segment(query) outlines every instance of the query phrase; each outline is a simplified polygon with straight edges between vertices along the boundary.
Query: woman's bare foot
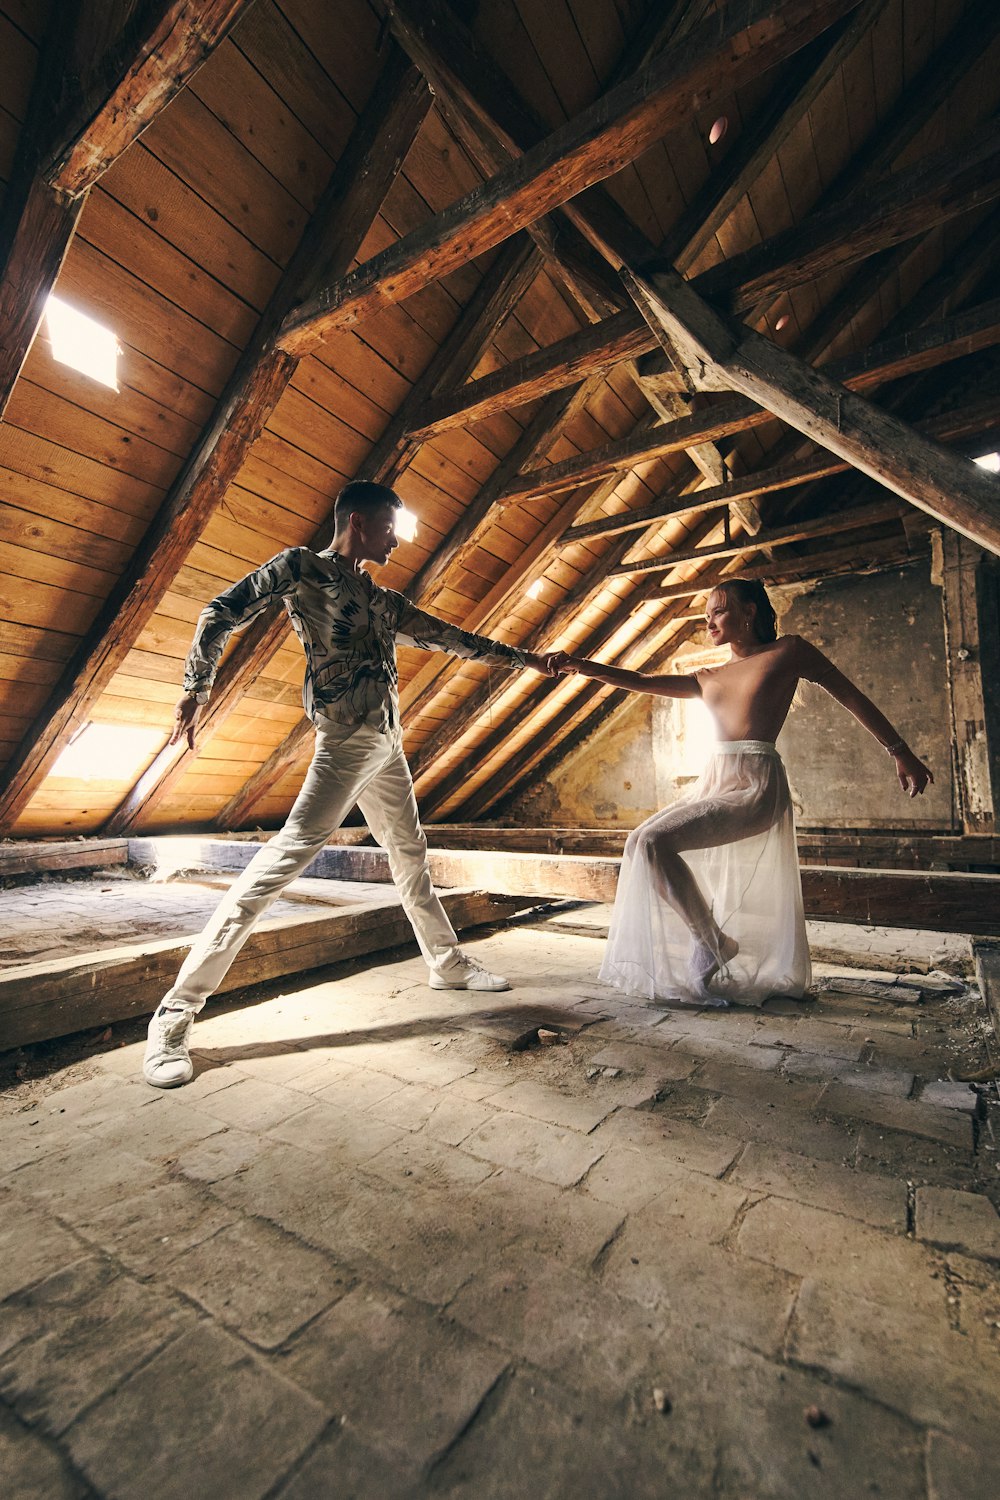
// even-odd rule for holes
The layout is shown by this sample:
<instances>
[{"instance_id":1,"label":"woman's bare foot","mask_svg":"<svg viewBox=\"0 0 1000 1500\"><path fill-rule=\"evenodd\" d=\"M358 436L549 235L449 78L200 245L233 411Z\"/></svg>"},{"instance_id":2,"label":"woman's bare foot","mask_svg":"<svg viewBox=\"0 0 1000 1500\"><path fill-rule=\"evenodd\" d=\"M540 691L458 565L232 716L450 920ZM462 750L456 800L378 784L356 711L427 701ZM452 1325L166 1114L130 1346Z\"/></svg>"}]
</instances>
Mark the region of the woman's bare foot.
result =
<instances>
[{"instance_id":1,"label":"woman's bare foot","mask_svg":"<svg viewBox=\"0 0 1000 1500\"><path fill-rule=\"evenodd\" d=\"M721 968L725 967L739 952L739 942L720 931L712 940L696 936L693 940L689 964L689 975L692 986L696 992L706 997L710 996L709 986Z\"/></svg>"}]
</instances>

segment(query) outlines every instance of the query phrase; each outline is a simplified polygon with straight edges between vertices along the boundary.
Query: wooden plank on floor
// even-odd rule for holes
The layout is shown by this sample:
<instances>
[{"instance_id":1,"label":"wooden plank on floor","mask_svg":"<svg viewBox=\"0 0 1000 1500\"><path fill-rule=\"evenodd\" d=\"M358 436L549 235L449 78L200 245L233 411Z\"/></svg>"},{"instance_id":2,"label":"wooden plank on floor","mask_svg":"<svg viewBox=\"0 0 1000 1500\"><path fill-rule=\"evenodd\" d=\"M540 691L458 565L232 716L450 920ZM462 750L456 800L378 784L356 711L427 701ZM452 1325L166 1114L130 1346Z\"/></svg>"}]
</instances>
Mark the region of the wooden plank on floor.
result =
<instances>
[{"instance_id":1,"label":"wooden plank on floor","mask_svg":"<svg viewBox=\"0 0 1000 1500\"><path fill-rule=\"evenodd\" d=\"M0 1051L151 1013L174 978L191 940L170 938L17 967L0 976ZM301 916L263 924L253 933L219 990L225 993L392 948L412 941L412 931L400 906L389 907L379 902L360 905L328 915L304 911ZM456 930L500 921L531 904L522 897L465 889L447 891L441 899Z\"/></svg>"}]
</instances>

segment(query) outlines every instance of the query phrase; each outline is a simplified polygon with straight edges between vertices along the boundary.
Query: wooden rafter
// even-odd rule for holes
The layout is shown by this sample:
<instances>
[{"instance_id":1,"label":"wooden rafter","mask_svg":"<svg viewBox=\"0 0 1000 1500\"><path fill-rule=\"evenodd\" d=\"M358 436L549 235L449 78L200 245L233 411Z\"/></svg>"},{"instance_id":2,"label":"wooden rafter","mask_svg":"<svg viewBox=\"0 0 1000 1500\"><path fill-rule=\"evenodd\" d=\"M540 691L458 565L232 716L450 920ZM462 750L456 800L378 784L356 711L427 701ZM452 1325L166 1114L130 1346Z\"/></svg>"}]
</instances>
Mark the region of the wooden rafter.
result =
<instances>
[{"instance_id":1,"label":"wooden rafter","mask_svg":"<svg viewBox=\"0 0 1000 1500\"><path fill-rule=\"evenodd\" d=\"M1000 554L1000 483L989 474L918 434L914 429L751 330L725 320L671 269L643 274L625 269L622 277L652 327L662 329L665 342L685 344L716 380L771 408L774 414L902 497L988 549Z\"/></svg>"},{"instance_id":2,"label":"wooden rafter","mask_svg":"<svg viewBox=\"0 0 1000 1500\"><path fill-rule=\"evenodd\" d=\"M58 277L91 186L179 92L229 32L251 0L160 0L140 7L109 52L90 56L86 7L79 4L71 14L56 5L41 56L11 184L6 193L0 227L0 419L43 317L46 301ZM85 61L80 81L67 77L69 53L74 40Z\"/></svg>"},{"instance_id":3,"label":"wooden rafter","mask_svg":"<svg viewBox=\"0 0 1000 1500\"><path fill-rule=\"evenodd\" d=\"M325 289L287 321L282 337L283 348L300 353L335 327L350 326L369 313L413 294L427 283L449 273L630 162L691 115L692 105L704 107L799 49L859 2L846 0L739 0L700 23L678 49L661 55L484 185L341 281Z\"/></svg>"},{"instance_id":4,"label":"wooden rafter","mask_svg":"<svg viewBox=\"0 0 1000 1500\"><path fill-rule=\"evenodd\" d=\"M0 827L9 827L30 799L62 747L119 668L177 572L212 512L216 509L295 371L297 360L273 344L274 330L312 281L312 272L346 268L353 260L431 106L431 98L422 78L401 54L394 52L297 250L192 453L154 519L130 565L112 591L37 720L0 779Z\"/></svg>"}]
</instances>

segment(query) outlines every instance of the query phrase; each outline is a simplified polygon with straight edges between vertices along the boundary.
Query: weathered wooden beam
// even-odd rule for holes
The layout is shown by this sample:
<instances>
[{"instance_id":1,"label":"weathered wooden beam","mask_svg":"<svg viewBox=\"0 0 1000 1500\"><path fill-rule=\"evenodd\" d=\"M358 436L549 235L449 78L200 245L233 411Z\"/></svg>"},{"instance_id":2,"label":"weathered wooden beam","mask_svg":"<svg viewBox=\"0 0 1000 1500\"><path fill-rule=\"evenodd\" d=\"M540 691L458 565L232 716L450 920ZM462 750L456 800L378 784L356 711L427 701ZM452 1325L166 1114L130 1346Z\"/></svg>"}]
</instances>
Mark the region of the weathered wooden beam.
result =
<instances>
[{"instance_id":1,"label":"weathered wooden beam","mask_svg":"<svg viewBox=\"0 0 1000 1500\"><path fill-rule=\"evenodd\" d=\"M875 344L859 355L828 365L823 373L839 379L850 389L864 389L1000 343L1000 298L937 324ZM759 469L733 480L680 497L663 500L653 505L571 526L561 539L566 546L597 536L611 536L648 527L654 523L750 497L758 497L844 472L852 466L823 451ZM947 441L948 419L940 418L932 425L940 440Z\"/></svg>"},{"instance_id":2,"label":"weathered wooden beam","mask_svg":"<svg viewBox=\"0 0 1000 1500\"><path fill-rule=\"evenodd\" d=\"M996 727L989 703L1000 674L1000 638L998 634L997 575L993 561L962 537L946 530L940 537L940 566L949 710L957 808L964 833L992 834L997 828L1000 791L1000 746L991 742Z\"/></svg>"},{"instance_id":3,"label":"weathered wooden beam","mask_svg":"<svg viewBox=\"0 0 1000 1500\"><path fill-rule=\"evenodd\" d=\"M877 525L900 518L902 509L897 502L886 500L844 511L839 511L809 519L763 529L756 534L684 551L673 551L662 556L640 559L626 559L610 570L610 576L630 576L665 571L688 562L743 556L762 548L769 548Z\"/></svg>"},{"instance_id":4,"label":"weathered wooden beam","mask_svg":"<svg viewBox=\"0 0 1000 1500\"><path fill-rule=\"evenodd\" d=\"M292 352L302 352L334 327L349 326L382 307L401 300L468 261L627 164L701 108L798 50L857 4L858 0L738 0L699 24L677 49L661 55L491 180L380 255L313 298L286 322L281 344Z\"/></svg>"},{"instance_id":5,"label":"weathered wooden beam","mask_svg":"<svg viewBox=\"0 0 1000 1500\"><path fill-rule=\"evenodd\" d=\"M622 312L465 384L431 399L417 416L410 436L423 440L542 397L596 374L603 374L622 361L631 359L657 345L647 325L631 311Z\"/></svg>"},{"instance_id":6,"label":"weathered wooden beam","mask_svg":"<svg viewBox=\"0 0 1000 1500\"><path fill-rule=\"evenodd\" d=\"M768 404L776 415L899 495L989 550L1000 553L1000 482L970 462L933 443L890 414L879 409L753 331L727 322L672 270L644 276L625 269L621 274L651 326L663 329L665 340L687 342L719 379L753 399Z\"/></svg>"},{"instance_id":7,"label":"weathered wooden beam","mask_svg":"<svg viewBox=\"0 0 1000 1500\"><path fill-rule=\"evenodd\" d=\"M192 78L254 0L157 0L152 4L137 6L111 49L84 78L57 130L58 138L40 160L40 174L50 187L74 197L88 190Z\"/></svg>"},{"instance_id":8,"label":"weathered wooden beam","mask_svg":"<svg viewBox=\"0 0 1000 1500\"><path fill-rule=\"evenodd\" d=\"M353 259L431 106L429 91L419 74L395 48L305 235L193 451L145 535L131 563L114 588L34 724L0 778L0 828L9 827L32 796L66 740L117 671L213 511L217 508L294 372L297 360L272 344L274 329L299 296L313 266L346 268Z\"/></svg>"},{"instance_id":9,"label":"weathered wooden beam","mask_svg":"<svg viewBox=\"0 0 1000 1500\"><path fill-rule=\"evenodd\" d=\"M128 859L128 845L126 840L97 838L63 842L44 842L25 840L0 844L0 879L19 875L39 875L58 871L102 868L126 864Z\"/></svg>"},{"instance_id":10,"label":"weathered wooden beam","mask_svg":"<svg viewBox=\"0 0 1000 1500\"><path fill-rule=\"evenodd\" d=\"M147 1015L154 1009L185 955L189 940L170 938L105 949L52 963L38 962L0 974L0 1050ZM400 906L381 900L358 903L332 911L312 906L286 921L265 923L254 932L219 988L223 994L411 943L413 932ZM533 903L534 898L453 888L442 893L442 903L454 927L459 931L484 924L500 922Z\"/></svg>"}]
</instances>

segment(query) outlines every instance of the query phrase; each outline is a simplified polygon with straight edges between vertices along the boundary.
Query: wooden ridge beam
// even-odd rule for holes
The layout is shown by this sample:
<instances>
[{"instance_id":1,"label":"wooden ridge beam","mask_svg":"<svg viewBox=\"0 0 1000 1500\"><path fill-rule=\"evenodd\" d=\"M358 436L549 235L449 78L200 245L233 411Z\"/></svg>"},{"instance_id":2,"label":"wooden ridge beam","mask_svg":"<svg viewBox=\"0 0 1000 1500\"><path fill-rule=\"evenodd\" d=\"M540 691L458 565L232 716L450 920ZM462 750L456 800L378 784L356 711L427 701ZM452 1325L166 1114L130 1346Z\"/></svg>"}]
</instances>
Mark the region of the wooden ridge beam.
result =
<instances>
[{"instance_id":1,"label":"wooden ridge beam","mask_svg":"<svg viewBox=\"0 0 1000 1500\"><path fill-rule=\"evenodd\" d=\"M856 5L859 0L735 0L694 28L677 49L661 55L494 177L392 247L320 293L287 320L282 337L283 348L300 354L332 328L352 325L378 309L402 299L467 262L621 168L690 117L693 108L703 108L799 49Z\"/></svg>"},{"instance_id":2,"label":"wooden ridge beam","mask_svg":"<svg viewBox=\"0 0 1000 1500\"><path fill-rule=\"evenodd\" d=\"M771 406L774 414L919 508L993 552L1000 553L1000 482L983 470L925 438L897 418L881 410L750 329L727 322L672 270L642 275L626 269L621 274L651 326L662 329L665 343L686 343L719 381Z\"/></svg>"},{"instance_id":3,"label":"wooden ridge beam","mask_svg":"<svg viewBox=\"0 0 1000 1500\"><path fill-rule=\"evenodd\" d=\"M327 272L332 265L345 268L352 262L432 104L429 92L419 74L395 48L314 216L204 430L135 553L64 672L44 708L0 777L0 828L9 827L33 795L63 745L120 667L213 511L217 508L294 372L297 360L273 345L273 331L300 295L314 265Z\"/></svg>"}]
</instances>

